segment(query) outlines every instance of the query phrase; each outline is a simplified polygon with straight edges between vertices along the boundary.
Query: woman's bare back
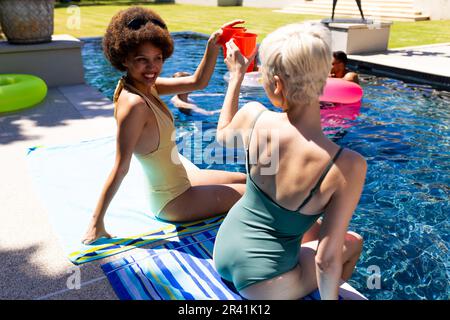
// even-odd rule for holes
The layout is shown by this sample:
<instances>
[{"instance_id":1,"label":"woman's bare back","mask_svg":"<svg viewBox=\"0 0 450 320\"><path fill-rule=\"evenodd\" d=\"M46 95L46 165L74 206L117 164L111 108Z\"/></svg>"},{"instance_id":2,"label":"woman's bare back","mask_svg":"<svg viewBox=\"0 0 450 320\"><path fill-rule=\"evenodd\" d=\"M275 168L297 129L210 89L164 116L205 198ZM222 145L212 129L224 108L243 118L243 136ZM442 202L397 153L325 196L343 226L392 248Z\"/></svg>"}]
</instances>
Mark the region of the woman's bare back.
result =
<instances>
[{"instance_id":1,"label":"woman's bare back","mask_svg":"<svg viewBox=\"0 0 450 320\"><path fill-rule=\"evenodd\" d=\"M251 176L258 186L277 203L284 208L295 211L309 194L330 161L339 150L339 146L324 136L315 142L309 141L289 122L285 113L265 112L256 123L250 146L250 159L254 159L258 142L260 150L257 157L257 164L251 166ZM300 211L305 214L316 214L321 212L329 201L337 183L342 177L340 170L334 165L326 176L315 196ZM260 169L270 172L269 167L275 167L274 161L279 159L276 174L266 174ZM344 151L338 161L344 161L346 151ZM267 136L267 132L272 133Z\"/></svg>"}]
</instances>

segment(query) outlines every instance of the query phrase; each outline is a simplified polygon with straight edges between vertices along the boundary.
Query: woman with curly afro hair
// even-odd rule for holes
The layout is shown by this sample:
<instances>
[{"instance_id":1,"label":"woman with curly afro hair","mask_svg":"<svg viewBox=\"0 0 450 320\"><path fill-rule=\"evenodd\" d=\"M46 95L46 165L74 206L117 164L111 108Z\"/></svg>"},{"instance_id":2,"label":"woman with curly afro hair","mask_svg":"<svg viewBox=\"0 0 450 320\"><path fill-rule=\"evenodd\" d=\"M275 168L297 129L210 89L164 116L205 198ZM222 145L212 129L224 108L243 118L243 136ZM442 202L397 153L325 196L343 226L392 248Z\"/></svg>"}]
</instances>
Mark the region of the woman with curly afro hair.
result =
<instances>
[{"instance_id":1,"label":"woman with curly afro hair","mask_svg":"<svg viewBox=\"0 0 450 320\"><path fill-rule=\"evenodd\" d=\"M119 81L113 97L115 108L114 115L117 122L117 139L115 164L103 188L91 221L83 240L83 244L90 244L102 237L111 238L104 225L104 218L107 208L120 186L129 169L132 156L136 157L142 166L149 187L151 212L161 219L176 222L198 220L225 213L240 199L245 190L245 174L234 172L211 170L201 170L180 155L173 139L175 129L173 115L158 95L179 94L206 88L214 70L220 47L219 41L222 31L218 30L211 35L208 41L203 58L194 74L186 77L170 78L160 77L165 60L171 56L174 48L173 41L165 23L161 17L150 9L139 7L132 7L116 14L110 22L103 40L103 48L106 57L115 68L126 73ZM239 19L224 25L229 26L245 22Z\"/></svg>"}]
</instances>

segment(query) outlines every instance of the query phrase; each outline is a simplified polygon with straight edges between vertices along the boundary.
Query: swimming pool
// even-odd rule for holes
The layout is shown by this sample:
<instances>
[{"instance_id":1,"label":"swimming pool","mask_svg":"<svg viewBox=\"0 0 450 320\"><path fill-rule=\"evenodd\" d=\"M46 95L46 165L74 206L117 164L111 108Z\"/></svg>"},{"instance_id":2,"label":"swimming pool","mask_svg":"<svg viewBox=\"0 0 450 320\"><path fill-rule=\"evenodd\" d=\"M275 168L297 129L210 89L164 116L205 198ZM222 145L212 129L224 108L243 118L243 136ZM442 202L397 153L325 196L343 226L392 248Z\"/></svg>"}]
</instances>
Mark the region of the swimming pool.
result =
<instances>
[{"instance_id":1,"label":"swimming pool","mask_svg":"<svg viewBox=\"0 0 450 320\"><path fill-rule=\"evenodd\" d=\"M435 90L428 86L407 83L397 80L362 74L361 80L365 93L359 116L355 119L339 119L334 128L327 128L331 138L340 145L358 151L368 160L368 172L362 196L349 228L361 234L365 238L364 250L352 278L349 283L370 299L450 299L449 226L448 216L450 211L449 201L450 151L449 116L450 92ZM87 83L97 88L111 98L120 73L111 67L103 57L100 39L86 39L82 52ZM206 38L195 33L174 34L175 50L173 57L166 62L163 76L170 76L177 71L194 72L204 52ZM227 70L220 56L209 87L192 95L193 100L205 109L214 110L221 107L226 87L223 77ZM162 97L174 113L179 139L201 129L215 128L219 115L204 117L191 117L178 112L170 103L170 97ZM257 100L268 106L269 102L262 90L255 89L242 92L240 103ZM232 164L202 163L201 167L245 172L243 163ZM212 141L204 141L194 145L191 159L204 151ZM381 286L376 286L379 278Z\"/></svg>"}]
</instances>

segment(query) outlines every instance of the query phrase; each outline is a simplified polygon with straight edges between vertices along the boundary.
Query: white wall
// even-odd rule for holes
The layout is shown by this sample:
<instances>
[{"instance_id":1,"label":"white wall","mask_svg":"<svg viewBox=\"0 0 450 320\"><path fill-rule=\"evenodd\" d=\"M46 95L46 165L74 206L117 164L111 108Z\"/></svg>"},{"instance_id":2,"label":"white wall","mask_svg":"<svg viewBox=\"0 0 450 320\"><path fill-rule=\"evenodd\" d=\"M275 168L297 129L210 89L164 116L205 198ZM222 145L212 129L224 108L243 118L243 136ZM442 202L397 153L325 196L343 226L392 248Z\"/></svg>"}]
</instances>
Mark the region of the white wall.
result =
<instances>
[{"instance_id":1,"label":"white wall","mask_svg":"<svg viewBox=\"0 0 450 320\"><path fill-rule=\"evenodd\" d=\"M202 5L217 6L217 0L175 0L175 3L180 4L187 4Z\"/></svg>"},{"instance_id":2,"label":"white wall","mask_svg":"<svg viewBox=\"0 0 450 320\"><path fill-rule=\"evenodd\" d=\"M221 1L223 5L224 4L229 3L233 3L236 1L234 0L175 0L175 3L182 4L189 4L200 5L213 6L217 6L219 1ZM242 5L242 0L240 2Z\"/></svg>"},{"instance_id":3,"label":"white wall","mask_svg":"<svg viewBox=\"0 0 450 320\"><path fill-rule=\"evenodd\" d=\"M450 19L450 0L414 0L414 6L422 11L423 14L430 16L430 20L443 20Z\"/></svg>"},{"instance_id":4,"label":"white wall","mask_svg":"<svg viewBox=\"0 0 450 320\"><path fill-rule=\"evenodd\" d=\"M243 6L250 7L256 7L277 8L282 8L294 4L298 4L300 0L242 0ZM218 0L175 0L175 3L184 4L191 4L202 5L217 6Z\"/></svg>"},{"instance_id":5,"label":"white wall","mask_svg":"<svg viewBox=\"0 0 450 320\"><path fill-rule=\"evenodd\" d=\"M297 0L243 0L243 6L250 7L257 7L276 8L281 8L297 4L303 1Z\"/></svg>"},{"instance_id":6,"label":"white wall","mask_svg":"<svg viewBox=\"0 0 450 320\"><path fill-rule=\"evenodd\" d=\"M422 11L425 15L429 15L431 20L439 20L450 19L450 0L413 0L414 6ZM304 0L242 0L243 6L250 7L258 7L277 8L281 8L297 4ZM213 6L217 6L218 0L175 0L175 3L186 4L206 5ZM331 0L330 0L330 7L332 2ZM364 6L364 0L363 1L362 1Z\"/></svg>"}]
</instances>

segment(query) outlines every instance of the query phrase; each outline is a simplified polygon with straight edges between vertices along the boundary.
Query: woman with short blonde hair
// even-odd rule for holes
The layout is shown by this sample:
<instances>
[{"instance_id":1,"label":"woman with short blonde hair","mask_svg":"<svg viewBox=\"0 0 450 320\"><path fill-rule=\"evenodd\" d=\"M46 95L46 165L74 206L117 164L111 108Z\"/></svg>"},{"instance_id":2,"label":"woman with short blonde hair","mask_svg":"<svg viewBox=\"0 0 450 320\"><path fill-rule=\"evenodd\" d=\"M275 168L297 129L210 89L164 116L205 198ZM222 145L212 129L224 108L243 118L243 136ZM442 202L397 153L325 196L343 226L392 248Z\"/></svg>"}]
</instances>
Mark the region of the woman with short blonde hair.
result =
<instances>
[{"instance_id":1,"label":"woman with short blonde hair","mask_svg":"<svg viewBox=\"0 0 450 320\"><path fill-rule=\"evenodd\" d=\"M232 282L241 295L248 299L299 299L319 288L322 299L337 299L340 281L350 278L362 250L362 236L346 230L360 198L366 174L366 162L362 156L355 152L339 146L325 136L321 127L319 98L325 85L331 59L330 38L328 29L318 24L305 23L285 26L268 35L263 41L260 48L261 69L264 89L272 104L283 112L268 111L262 104L255 102L248 103L238 110L239 90L247 68L252 58L244 58L233 41L227 43L228 54L226 61L231 78L218 125L217 139L224 144L233 144L236 135L243 140L247 156L247 175L246 190L243 196L230 210L218 232L213 255L216 269L223 278ZM265 171L268 159L277 163L277 170L269 174ZM265 135L265 139L261 144L260 133L268 131L276 133Z\"/></svg>"},{"instance_id":2,"label":"woman with short blonde hair","mask_svg":"<svg viewBox=\"0 0 450 320\"><path fill-rule=\"evenodd\" d=\"M323 28L315 28L310 24L292 24L280 28L266 37L260 47L259 52L260 60L263 66L262 71L264 82L272 88L275 84L275 76L277 76L283 81L285 89L285 96L288 102L292 104L310 104L317 100L321 94L325 85L331 62L330 46L330 36L328 30Z\"/></svg>"}]
</instances>

